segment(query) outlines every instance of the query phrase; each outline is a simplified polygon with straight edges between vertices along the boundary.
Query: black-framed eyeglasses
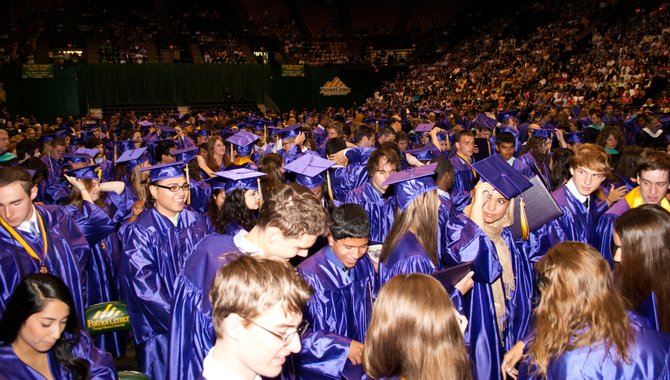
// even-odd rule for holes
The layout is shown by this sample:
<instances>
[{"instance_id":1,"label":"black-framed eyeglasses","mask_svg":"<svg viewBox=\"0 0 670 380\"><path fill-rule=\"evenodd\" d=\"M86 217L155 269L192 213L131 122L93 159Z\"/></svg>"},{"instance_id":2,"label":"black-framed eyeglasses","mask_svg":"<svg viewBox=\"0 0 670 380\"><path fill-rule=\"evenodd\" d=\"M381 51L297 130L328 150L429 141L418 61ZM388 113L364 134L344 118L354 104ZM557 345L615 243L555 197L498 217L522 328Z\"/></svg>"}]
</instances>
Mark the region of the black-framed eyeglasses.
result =
<instances>
[{"instance_id":1,"label":"black-framed eyeglasses","mask_svg":"<svg viewBox=\"0 0 670 380\"><path fill-rule=\"evenodd\" d=\"M295 331L290 332L283 336L268 329L264 327L249 319L242 317L242 318L265 331L271 334L282 341L285 345L289 343L293 336L297 334L298 337L302 336L307 329L309 325L308 321L304 320L297 326Z\"/></svg>"},{"instance_id":2,"label":"black-framed eyeglasses","mask_svg":"<svg viewBox=\"0 0 670 380\"><path fill-rule=\"evenodd\" d=\"M188 183L185 183L181 185L174 185L166 186L157 184L153 184L154 186L170 190L170 191L175 193L179 191L180 189L185 192L190 190L190 186Z\"/></svg>"}]
</instances>

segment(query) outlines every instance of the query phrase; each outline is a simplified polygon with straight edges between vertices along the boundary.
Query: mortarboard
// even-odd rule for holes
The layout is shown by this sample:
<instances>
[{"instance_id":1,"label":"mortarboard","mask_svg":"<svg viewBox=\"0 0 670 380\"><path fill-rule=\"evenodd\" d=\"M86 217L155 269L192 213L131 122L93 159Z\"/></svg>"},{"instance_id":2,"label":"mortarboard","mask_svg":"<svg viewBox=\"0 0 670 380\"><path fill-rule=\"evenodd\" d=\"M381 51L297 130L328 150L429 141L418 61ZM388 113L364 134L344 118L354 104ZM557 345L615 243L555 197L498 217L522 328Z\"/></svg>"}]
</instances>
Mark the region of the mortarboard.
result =
<instances>
[{"instance_id":1,"label":"mortarboard","mask_svg":"<svg viewBox=\"0 0 670 380\"><path fill-rule=\"evenodd\" d=\"M140 168L140 172L149 171L150 177L150 182L156 182L161 180L174 178L185 177L184 167L186 162L177 161L177 162L156 165L141 169Z\"/></svg>"},{"instance_id":2,"label":"mortarboard","mask_svg":"<svg viewBox=\"0 0 670 380\"><path fill-rule=\"evenodd\" d=\"M100 164L95 164L68 170L64 173L78 179L92 179L99 180L102 173L100 168Z\"/></svg>"},{"instance_id":3,"label":"mortarboard","mask_svg":"<svg viewBox=\"0 0 670 380\"><path fill-rule=\"evenodd\" d=\"M182 149L172 151L170 154L174 156L175 156L176 161L188 162L195 158L199 151L199 147L195 146L189 146L191 147L186 147Z\"/></svg>"},{"instance_id":4,"label":"mortarboard","mask_svg":"<svg viewBox=\"0 0 670 380\"><path fill-rule=\"evenodd\" d=\"M296 173L296 182L301 185L310 189L318 187L327 179L328 175L327 170L336 163L333 161L324 159L318 156L311 154L305 154L299 158L285 165L284 164L284 169L291 172ZM329 187L329 196L332 192L332 191ZM327 184L330 187L329 180Z\"/></svg>"},{"instance_id":5,"label":"mortarboard","mask_svg":"<svg viewBox=\"0 0 670 380\"><path fill-rule=\"evenodd\" d=\"M564 135L564 139L566 143L573 144L584 144L585 142L584 135L585 137L585 132L573 132L571 133L565 133Z\"/></svg>"},{"instance_id":6,"label":"mortarboard","mask_svg":"<svg viewBox=\"0 0 670 380\"><path fill-rule=\"evenodd\" d=\"M149 159L148 154L146 154L147 149L145 146L140 148L127 150L122 153L120 157L119 156L115 163L116 164L127 162L127 168L129 171L133 168L139 164L144 161L148 161Z\"/></svg>"},{"instance_id":7,"label":"mortarboard","mask_svg":"<svg viewBox=\"0 0 670 380\"><path fill-rule=\"evenodd\" d=\"M237 169L215 172L214 174L225 179L223 187L226 193L228 193L236 189L259 190L260 177L267 175L261 172L244 168L239 168Z\"/></svg>"},{"instance_id":8,"label":"mortarboard","mask_svg":"<svg viewBox=\"0 0 670 380\"><path fill-rule=\"evenodd\" d=\"M143 120L139 122L139 125L143 127L150 127L154 125L154 123L150 121L146 120Z\"/></svg>"},{"instance_id":9,"label":"mortarboard","mask_svg":"<svg viewBox=\"0 0 670 380\"><path fill-rule=\"evenodd\" d=\"M433 146L423 147L411 150L407 150L404 152L413 156L417 159L421 161L431 161L435 157L435 153L439 152L439 150Z\"/></svg>"},{"instance_id":10,"label":"mortarboard","mask_svg":"<svg viewBox=\"0 0 670 380\"><path fill-rule=\"evenodd\" d=\"M85 163L93 158L89 155L87 154L67 153L63 153L62 156L63 163L67 165L74 165L84 163Z\"/></svg>"},{"instance_id":11,"label":"mortarboard","mask_svg":"<svg viewBox=\"0 0 670 380\"><path fill-rule=\"evenodd\" d=\"M73 153L78 154L83 154L93 157L97 156L99 152L98 149L89 149L81 147L74 151L76 152Z\"/></svg>"},{"instance_id":12,"label":"mortarboard","mask_svg":"<svg viewBox=\"0 0 670 380\"><path fill-rule=\"evenodd\" d=\"M391 174L383 184L385 186L395 184L396 200L397 206L404 212L411 202L418 196L426 192L438 189L432 176L434 176L437 163L417 167L407 170Z\"/></svg>"},{"instance_id":13,"label":"mortarboard","mask_svg":"<svg viewBox=\"0 0 670 380\"><path fill-rule=\"evenodd\" d=\"M242 130L227 138L225 141L233 145L237 154L240 156L248 156L252 151L254 142L259 139L259 136L249 132ZM232 145L231 148L232 151Z\"/></svg>"},{"instance_id":14,"label":"mortarboard","mask_svg":"<svg viewBox=\"0 0 670 380\"><path fill-rule=\"evenodd\" d=\"M555 131L554 129L534 129L532 135L533 136L541 137L547 139L552 139L552 134L556 132Z\"/></svg>"},{"instance_id":15,"label":"mortarboard","mask_svg":"<svg viewBox=\"0 0 670 380\"><path fill-rule=\"evenodd\" d=\"M118 141L114 142L115 146L116 146L117 152L124 152L128 150L134 149L135 145L134 146L135 142L132 140L120 140L122 141Z\"/></svg>"},{"instance_id":16,"label":"mortarboard","mask_svg":"<svg viewBox=\"0 0 670 380\"><path fill-rule=\"evenodd\" d=\"M480 113L475 117L474 122L475 123L484 127L488 129L492 130L496 128L498 123L497 120L493 119L482 113Z\"/></svg>"},{"instance_id":17,"label":"mortarboard","mask_svg":"<svg viewBox=\"0 0 670 380\"><path fill-rule=\"evenodd\" d=\"M209 133L208 131L204 129L201 129L196 132L197 137L198 136L203 137L209 137Z\"/></svg>"},{"instance_id":18,"label":"mortarboard","mask_svg":"<svg viewBox=\"0 0 670 380\"><path fill-rule=\"evenodd\" d=\"M160 131L161 136L174 136L176 133L174 129L174 128L171 127L166 125L162 125L158 127Z\"/></svg>"},{"instance_id":19,"label":"mortarboard","mask_svg":"<svg viewBox=\"0 0 670 380\"><path fill-rule=\"evenodd\" d=\"M434 123L423 123L425 124L420 124L413 130L418 133L429 132L432 130L435 125Z\"/></svg>"},{"instance_id":20,"label":"mortarboard","mask_svg":"<svg viewBox=\"0 0 670 380\"><path fill-rule=\"evenodd\" d=\"M282 139L295 137L298 136L301 131L302 124L294 124L286 127L278 131Z\"/></svg>"},{"instance_id":21,"label":"mortarboard","mask_svg":"<svg viewBox=\"0 0 670 380\"><path fill-rule=\"evenodd\" d=\"M42 144L50 143L50 142L56 138L62 138L66 134L65 131L57 131L59 132L52 133L42 134L39 139Z\"/></svg>"}]
</instances>

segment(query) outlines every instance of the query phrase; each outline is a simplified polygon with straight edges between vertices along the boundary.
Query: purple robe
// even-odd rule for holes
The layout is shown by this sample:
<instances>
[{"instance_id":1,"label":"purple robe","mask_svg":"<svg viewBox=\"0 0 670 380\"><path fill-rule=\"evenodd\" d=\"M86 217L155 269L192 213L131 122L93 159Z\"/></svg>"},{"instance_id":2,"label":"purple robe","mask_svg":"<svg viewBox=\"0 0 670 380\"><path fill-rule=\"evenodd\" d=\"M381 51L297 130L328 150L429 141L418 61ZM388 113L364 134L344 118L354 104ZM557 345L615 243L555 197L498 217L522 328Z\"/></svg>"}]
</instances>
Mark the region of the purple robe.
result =
<instances>
[{"instance_id":1,"label":"purple robe","mask_svg":"<svg viewBox=\"0 0 670 380\"><path fill-rule=\"evenodd\" d=\"M90 367L90 379L95 380L117 380L117 374L112 359L109 355L93 346L89 336L84 332L81 333L79 342L72 348L72 356L85 359L88 363ZM42 375L22 361L15 353L10 345L1 345L0 348L0 380L45 380ZM49 351L48 356L49 367L53 379L64 380L74 379L65 367L58 363L54 351ZM64 337L72 336L68 333L63 333Z\"/></svg>"},{"instance_id":2,"label":"purple robe","mask_svg":"<svg viewBox=\"0 0 670 380\"><path fill-rule=\"evenodd\" d=\"M122 243L121 267L122 287L129 311L133 333L136 344L141 371L155 379L162 379L166 377L168 354L168 332L175 281L187 258L192 249L206 234L206 227L203 220L195 212L184 209L179 214L179 224L175 227L170 220L155 209L151 209L146 211L136 219L134 223L124 225L120 231Z\"/></svg>"},{"instance_id":3,"label":"purple robe","mask_svg":"<svg viewBox=\"0 0 670 380\"><path fill-rule=\"evenodd\" d=\"M471 197L471 191L474 187L474 183L475 175L472 168L461 158L457 155L453 155L448 159L451 161L454 171L454 183L452 189L450 190L451 200L453 202L454 206L458 212L462 212L465 207L469 204Z\"/></svg>"},{"instance_id":4,"label":"purple robe","mask_svg":"<svg viewBox=\"0 0 670 380\"><path fill-rule=\"evenodd\" d=\"M599 244L595 246L612 267L613 264L613 258L614 254L613 243L614 223L617 218L627 211L631 209L625 198L622 198L613 205L602 215L598 221L596 228L597 239Z\"/></svg>"},{"instance_id":5,"label":"purple robe","mask_svg":"<svg viewBox=\"0 0 670 380\"><path fill-rule=\"evenodd\" d=\"M431 274L437 269L426 252L412 232L405 232L401 237L391 251L386 262L380 263L379 267L380 279L380 286L382 286L393 277L399 274L405 274L418 273Z\"/></svg>"},{"instance_id":6,"label":"purple robe","mask_svg":"<svg viewBox=\"0 0 670 380\"><path fill-rule=\"evenodd\" d=\"M350 203L357 204L363 207L368 215L370 226L370 241L383 242L390 231L394 221L395 215L395 201L394 196L384 197L374 188L369 181L362 186L355 189L348 194L344 203Z\"/></svg>"},{"instance_id":7,"label":"purple robe","mask_svg":"<svg viewBox=\"0 0 670 380\"><path fill-rule=\"evenodd\" d=\"M341 263L335 257L330 246L326 246L318 252L301 263L297 270L306 280L314 292L308 303L304 318L308 320L312 329L328 334L326 343L346 352L338 360L334 360L327 365L307 360L300 355L297 355L299 377L307 379L319 376L329 376L335 378L359 379L363 374L362 365L354 366L346 357L352 339L364 343L371 314L375 284L375 273L373 264L367 255L363 256L354 267L345 272ZM303 344L304 349L309 352L310 344Z\"/></svg>"}]
</instances>

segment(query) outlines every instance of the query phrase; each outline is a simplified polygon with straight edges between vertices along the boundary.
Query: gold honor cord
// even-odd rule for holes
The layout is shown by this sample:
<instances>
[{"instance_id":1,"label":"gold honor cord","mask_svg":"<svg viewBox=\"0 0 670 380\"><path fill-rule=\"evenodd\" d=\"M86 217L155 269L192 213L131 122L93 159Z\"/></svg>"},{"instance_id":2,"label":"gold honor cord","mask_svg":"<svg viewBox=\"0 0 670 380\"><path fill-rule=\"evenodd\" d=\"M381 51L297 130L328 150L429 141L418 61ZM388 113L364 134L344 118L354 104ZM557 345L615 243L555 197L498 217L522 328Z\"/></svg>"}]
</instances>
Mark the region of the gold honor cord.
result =
<instances>
[{"instance_id":1,"label":"gold honor cord","mask_svg":"<svg viewBox=\"0 0 670 380\"><path fill-rule=\"evenodd\" d=\"M477 173L472 165L468 159L459 152L457 152L456 155L462 159L470 169L472 171L473 175L474 178L478 178L478 177Z\"/></svg>"},{"instance_id":2,"label":"gold honor cord","mask_svg":"<svg viewBox=\"0 0 670 380\"><path fill-rule=\"evenodd\" d=\"M328 195L331 201L334 201L334 199L331 184L329 172L329 169L327 169L326 172L326 182Z\"/></svg>"},{"instance_id":3,"label":"gold honor cord","mask_svg":"<svg viewBox=\"0 0 670 380\"><path fill-rule=\"evenodd\" d=\"M43 220L40 214L35 210L37 214L37 218L39 222L40 231L43 241L43 258L40 258L35 251L23 238L16 230L7 223L4 219L0 218L0 223L12 236L16 240L17 240L29 255L40 263L40 273L49 273L45 264L46 257L48 250L48 244L46 232L44 225Z\"/></svg>"}]
</instances>

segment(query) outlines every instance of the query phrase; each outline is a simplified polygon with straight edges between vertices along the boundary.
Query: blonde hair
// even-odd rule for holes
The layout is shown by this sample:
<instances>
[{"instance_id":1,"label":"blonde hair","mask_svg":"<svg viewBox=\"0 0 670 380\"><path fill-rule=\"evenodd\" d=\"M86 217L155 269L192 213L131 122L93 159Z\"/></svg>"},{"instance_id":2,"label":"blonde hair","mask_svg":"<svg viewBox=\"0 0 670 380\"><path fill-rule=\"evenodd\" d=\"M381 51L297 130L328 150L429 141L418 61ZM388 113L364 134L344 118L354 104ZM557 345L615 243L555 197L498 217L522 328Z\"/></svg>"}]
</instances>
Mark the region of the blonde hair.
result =
<instances>
[{"instance_id":1,"label":"blonde hair","mask_svg":"<svg viewBox=\"0 0 670 380\"><path fill-rule=\"evenodd\" d=\"M457 313L443 286L431 276L415 273L415 274L395 276L383 286L373 307L373 312L364 347L363 365L366 373L375 378L402 376L407 380L454 379L472 379L471 366L457 318Z\"/></svg>"},{"instance_id":2,"label":"blonde hair","mask_svg":"<svg viewBox=\"0 0 670 380\"><path fill-rule=\"evenodd\" d=\"M380 255L380 261L387 262L391 252L401 238L411 227L415 227L416 232L415 235L418 241L421 245L434 265L438 267L437 248L437 231L439 204L439 197L436 191L432 190L424 193L412 200L404 212L400 211L397 213L392 227L383 245Z\"/></svg>"},{"instance_id":3,"label":"blonde hair","mask_svg":"<svg viewBox=\"0 0 670 380\"><path fill-rule=\"evenodd\" d=\"M550 361L558 357L565 352L576 348L601 343L616 361L628 361L628 353L629 343L634 339L623 297L615 291L611 282L609 266L598 251L590 245L579 242L563 242L551 248L543 258L535 264L539 276L540 302L535 312L534 340L529 344L528 355L536 374L541 377L546 377Z\"/></svg>"},{"instance_id":4,"label":"blonde hair","mask_svg":"<svg viewBox=\"0 0 670 380\"><path fill-rule=\"evenodd\" d=\"M582 167L601 173L607 174L611 171L610 162L610 155L606 152L604 148L595 144L587 143L579 146L575 149L575 153L570 161L570 168L575 169Z\"/></svg>"},{"instance_id":5,"label":"blonde hair","mask_svg":"<svg viewBox=\"0 0 670 380\"><path fill-rule=\"evenodd\" d=\"M216 337L220 340L224 335L224 320L231 314L235 313L247 320L252 320L278 303L281 303L285 313L291 315L301 315L311 294L311 290L305 281L288 262L267 258L248 256L242 256L218 270L209 293L209 297L212 307L212 316ZM239 254L238 252L229 252L222 255Z\"/></svg>"}]
</instances>

